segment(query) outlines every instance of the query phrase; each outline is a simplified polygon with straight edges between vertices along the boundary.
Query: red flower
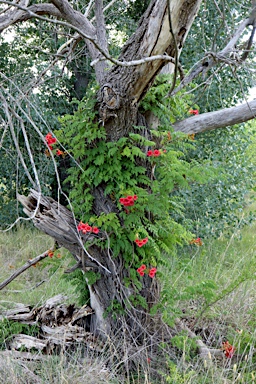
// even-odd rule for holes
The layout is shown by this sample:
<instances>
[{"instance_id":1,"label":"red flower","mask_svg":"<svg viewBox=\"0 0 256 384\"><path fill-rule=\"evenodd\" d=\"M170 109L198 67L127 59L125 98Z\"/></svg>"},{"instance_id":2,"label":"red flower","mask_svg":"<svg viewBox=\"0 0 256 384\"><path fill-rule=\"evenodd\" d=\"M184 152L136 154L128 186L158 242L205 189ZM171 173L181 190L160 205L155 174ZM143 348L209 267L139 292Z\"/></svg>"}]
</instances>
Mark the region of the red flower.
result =
<instances>
[{"instance_id":1,"label":"red flower","mask_svg":"<svg viewBox=\"0 0 256 384\"><path fill-rule=\"evenodd\" d=\"M147 156L150 157L157 157L161 156L162 152L160 150L156 149L154 151L150 150L147 152ZM166 150L162 151L165 152L166 152Z\"/></svg>"},{"instance_id":2,"label":"red flower","mask_svg":"<svg viewBox=\"0 0 256 384\"><path fill-rule=\"evenodd\" d=\"M199 114L199 112L196 108L195 110L191 109L189 111L190 114L197 115Z\"/></svg>"},{"instance_id":3,"label":"red flower","mask_svg":"<svg viewBox=\"0 0 256 384\"><path fill-rule=\"evenodd\" d=\"M137 271L141 276L144 276L145 273L144 272L146 269L146 265L142 264L144 265L140 265L142 266L138 268Z\"/></svg>"},{"instance_id":4,"label":"red flower","mask_svg":"<svg viewBox=\"0 0 256 384\"><path fill-rule=\"evenodd\" d=\"M195 244L199 246L202 246L203 244L202 240L199 236L198 238L194 239L193 238L190 242L190 244Z\"/></svg>"},{"instance_id":5,"label":"red flower","mask_svg":"<svg viewBox=\"0 0 256 384\"><path fill-rule=\"evenodd\" d=\"M224 351L225 356L228 358L232 358L234 354L235 350L235 347L231 345L228 341L222 343L222 348Z\"/></svg>"},{"instance_id":6,"label":"red flower","mask_svg":"<svg viewBox=\"0 0 256 384\"><path fill-rule=\"evenodd\" d=\"M48 253L47 253L50 258L52 258L54 256L54 252L50 250L49 249Z\"/></svg>"},{"instance_id":7,"label":"red flower","mask_svg":"<svg viewBox=\"0 0 256 384\"><path fill-rule=\"evenodd\" d=\"M133 206L134 204L134 200L135 202L138 198L138 196L136 195L130 195L126 197L121 197L119 200L120 203L125 206Z\"/></svg>"},{"instance_id":8,"label":"red flower","mask_svg":"<svg viewBox=\"0 0 256 384\"><path fill-rule=\"evenodd\" d=\"M53 137L51 133L49 133L45 136L45 140L50 149L52 150L52 146L50 146L56 143L57 139Z\"/></svg>"},{"instance_id":9,"label":"red flower","mask_svg":"<svg viewBox=\"0 0 256 384\"><path fill-rule=\"evenodd\" d=\"M148 272L149 277L154 278L155 275L157 271L157 268L154 267L152 268L148 271L146 266L147 265L143 264L137 269L137 272L142 276L144 276L145 272Z\"/></svg>"},{"instance_id":10,"label":"red flower","mask_svg":"<svg viewBox=\"0 0 256 384\"><path fill-rule=\"evenodd\" d=\"M153 156L156 157L157 157L161 155L161 152L160 151L156 149L155 151L154 149Z\"/></svg>"},{"instance_id":11,"label":"red flower","mask_svg":"<svg viewBox=\"0 0 256 384\"><path fill-rule=\"evenodd\" d=\"M96 227L92 227L92 231L94 234L98 234L99 233L99 229Z\"/></svg>"},{"instance_id":12,"label":"red flower","mask_svg":"<svg viewBox=\"0 0 256 384\"><path fill-rule=\"evenodd\" d=\"M93 227L91 226L87 223L80 222L77 227L78 232L79 231L83 231L81 232L85 234L88 232L91 232L95 234L99 233L99 229L97 227Z\"/></svg>"},{"instance_id":13,"label":"red flower","mask_svg":"<svg viewBox=\"0 0 256 384\"><path fill-rule=\"evenodd\" d=\"M157 268L154 267L150 269L149 273L149 277L154 278L155 275L157 271Z\"/></svg>"},{"instance_id":14,"label":"red flower","mask_svg":"<svg viewBox=\"0 0 256 384\"><path fill-rule=\"evenodd\" d=\"M64 152L58 149L57 148L56 155L59 156L60 156L64 154Z\"/></svg>"},{"instance_id":15,"label":"red flower","mask_svg":"<svg viewBox=\"0 0 256 384\"><path fill-rule=\"evenodd\" d=\"M135 242L139 247L141 247L147 243L148 242L148 238L146 236L146 238L139 240L141 239L136 239Z\"/></svg>"}]
</instances>

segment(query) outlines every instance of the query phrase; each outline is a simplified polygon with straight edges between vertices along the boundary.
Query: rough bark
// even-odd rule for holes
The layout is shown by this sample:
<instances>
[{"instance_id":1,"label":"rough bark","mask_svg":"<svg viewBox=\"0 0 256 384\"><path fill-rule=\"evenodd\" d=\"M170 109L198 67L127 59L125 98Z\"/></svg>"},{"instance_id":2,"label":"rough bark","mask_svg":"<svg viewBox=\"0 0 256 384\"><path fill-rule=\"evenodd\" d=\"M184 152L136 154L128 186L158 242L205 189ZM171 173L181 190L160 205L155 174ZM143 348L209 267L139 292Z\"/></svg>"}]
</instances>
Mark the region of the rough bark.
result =
<instances>
[{"instance_id":1,"label":"rough bark","mask_svg":"<svg viewBox=\"0 0 256 384\"><path fill-rule=\"evenodd\" d=\"M167 2L164 0L153 0L150 4L148 9L141 19L135 34L130 38L123 48L119 60L128 61L165 53L175 58L176 50L176 46L178 49L178 56L181 51L186 37L199 8L201 1L195 0L170 1L172 30L171 34L168 17ZM101 118L105 126L110 140L114 141L123 136L130 130L132 126L138 124L138 103L154 81L155 77L166 63L164 59L160 59L152 62L147 62L135 67L129 67L113 66L106 75L99 96Z\"/></svg>"}]
</instances>

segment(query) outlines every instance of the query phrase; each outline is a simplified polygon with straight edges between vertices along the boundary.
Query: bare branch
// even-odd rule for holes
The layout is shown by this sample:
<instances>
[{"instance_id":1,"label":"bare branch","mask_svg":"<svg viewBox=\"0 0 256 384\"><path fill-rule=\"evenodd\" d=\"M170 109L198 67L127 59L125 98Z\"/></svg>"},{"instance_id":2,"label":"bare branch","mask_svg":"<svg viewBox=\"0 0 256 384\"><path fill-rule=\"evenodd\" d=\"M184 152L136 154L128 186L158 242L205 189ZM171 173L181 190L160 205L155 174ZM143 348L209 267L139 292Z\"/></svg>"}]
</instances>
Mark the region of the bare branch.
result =
<instances>
[{"instance_id":1,"label":"bare branch","mask_svg":"<svg viewBox=\"0 0 256 384\"><path fill-rule=\"evenodd\" d=\"M50 248L50 249L32 259L27 261L24 265L15 271L10 277L3 281L0 285L0 290L1 290L9 284L20 275L29 268L34 265L48 256L48 252L51 251L53 251L53 248Z\"/></svg>"},{"instance_id":2,"label":"bare branch","mask_svg":"<svg viewBox=\"0 0 256 384\"><path fill-rule=\"evenodd\" d=\"M97 40L99 44L104 51L104 52L108 54L108 43L107 39L105 21L103 11L103 0L95 0L95 6L96 26L96 30ZM105 73L106 69L108 69L108 65L105 60L103 62L103 60L98 63L98 72L100 76L99 82L102 83Z\"/></svg>"},{"instance_id":3,"label":"bare branch","mask_svg":"<svg viewBox=\"0 0 256 384\"><path fill-rule=\"evenodd\" d=\"M27 167L19 146L18 141L15 134L14 127L12 121L11 115L10 114L8 105L2 94L0 94L0 97L2 100L4 110L7 117L8 124L10 128L11 133L16 149L18 155L24 170L32 186L36 187L36 185L34 181L31 176Z\"/></svg>"},{"instance_id":4,"label":"bare branch","mask_svg":"<svg viewBox=\"0 0 256 384\"><path fill-rule=\"evenodd\" d=\"M235 54L235 46L237 42L246 28L254 23L252 19L252 15L254 15L254 9L253 9L250 16L245 20L241 22L233 36L226 46L220 51L216 53L214 52L208 52L205 57L195 64L188 74L183 80L180 84L172 93L172 96L176 94L187 85L193 81L199 74L203 73L204 75L213 67L222 62L229 64L237 65L238 63L237 59L233 59L229 56L233 51ZM241 60L238 61L241 62Z\"/></svg>"},{"instance_id":5,"label":"bare branch","mask_svg":"<svg viewBox=\"0 0 256 384\"><path fill-rule=\"evenodd\" d=\"M219 128L223 128L237 124L239 124L255 118L256 116L256 100L245 103L239 106L224 109L217 111L205 113L191 117L179 122L174 123L174 130L183 132L188 134L197 133L208 131Z\"/></svg>"},{"instance_id":6,"label":"bare branch","mask_svg":"<svg viewBox=\"0 0 256 384\"><path fill-rule=\"evenodd\" d=\"M19 22L23 22L35 17L34 15L50 15L59 18L61 17L61 14L55 6L47 3L43 4L34 4L27 8L23 5L19 4L13 4L17 9L10 12L3 13L5 14L0 17L0 32L1 32L8 27L15 24ZM0 0L0 4L1 3L7 4L6 2ZM12 3L10 2L7 3L10 4Z\"/></svg>"}]
</instances>

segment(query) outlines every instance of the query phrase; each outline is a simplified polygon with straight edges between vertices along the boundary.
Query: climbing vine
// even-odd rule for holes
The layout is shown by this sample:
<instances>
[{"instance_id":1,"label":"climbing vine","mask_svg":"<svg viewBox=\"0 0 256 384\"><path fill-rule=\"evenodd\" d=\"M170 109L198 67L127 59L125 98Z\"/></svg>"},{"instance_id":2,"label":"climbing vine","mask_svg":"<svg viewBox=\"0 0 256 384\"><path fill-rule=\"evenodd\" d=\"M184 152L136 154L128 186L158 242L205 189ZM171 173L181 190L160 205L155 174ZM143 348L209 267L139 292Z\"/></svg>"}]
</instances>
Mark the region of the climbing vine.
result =
<instances>
[{"instance_id":1,"label":"climbing vine","mask_svg":"<svg viewBox=\"0 0 256 384\"><path fill-rule=\"evenodd\" d=\"M59 141L67 148L72 157L73 163L69 170L69 175L66 181L71 187L69 196L74 213L81 221L77 230L84 232L94 232L98 248L111 250L111 257L115 258L121 255L125 267L129 272L129 276L125 276L123 281L126 286L133 284L139 292L142 286L141 282L145 274L151 278L161 275L159 267L166 263L166 258L175 255L177 246L190 243L193 235L189 230L174 219L175 215L182 216L185 209L182 199L170 196L171 191L184 187L189 188L190 183L204 183L211 176L212 172L210 168L198 163L185 161L185 152L194 148L193 138L187 135L173 132L170 125L170 118L163 119L157 130L148 130L144 127L134 126L129 134L115 142L107 141L105 129L99 120L95 106L97 87L92 86L81 101L74 101L77 105L77 109L73 115L66 115L60 118L61 129L56 133ZM94 198L94 190L99 187L104 188L104 192L111 200L115 208L112 212L95 215L93 210ZM153 104L152 109L161 111L157 115L166 115L167 108L157 101L156 93L153 87L153 96L148 95L143 107ZM188 113L188 105L183 100L178 113L182 114ZM99 235L105 233L104 237Z\"/></svg>"}]
</instances>

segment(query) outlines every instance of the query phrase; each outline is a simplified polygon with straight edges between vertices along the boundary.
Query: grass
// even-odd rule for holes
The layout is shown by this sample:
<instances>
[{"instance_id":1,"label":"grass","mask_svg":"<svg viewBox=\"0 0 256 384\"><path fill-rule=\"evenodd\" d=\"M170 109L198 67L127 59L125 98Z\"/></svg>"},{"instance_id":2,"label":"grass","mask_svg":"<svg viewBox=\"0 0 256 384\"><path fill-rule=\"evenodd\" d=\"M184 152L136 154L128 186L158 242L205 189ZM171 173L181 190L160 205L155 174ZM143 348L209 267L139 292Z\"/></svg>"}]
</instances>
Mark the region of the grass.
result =
<instances>
[{"instance_id":1,"label":"grass","mask_svg":"<svg viewBox=\"0 0 256 384\"><path fill-rule=\"evenodd\" d=\"M30 268L13 281L2 291L3 295L0 301L0 308L6 308L13 303L22 303L34 306L40 305L48 299L60 293L67 294L72 302L76 302L76 298L74 292L74 286L62 278L64 271L70 263L72 259L64 249L60 249L61 259L54 258L54 259L47 258L43 260L35 267ZM21 227L16 231L4 233L0 233L0 281L4 281L8 277L17 269L31 259L47 250L53 245L53 241L50 237L43 234L36 230Z\"/></svg>"},{"instance_id":2,"label":"grass","mask_svg":"<svg viewBox=\"0 0 256 384\"><path fill-rule=\"evenodd\" d=\"M155 382L155 366L150 364L141 372L128 380L116 374L114 364L110 369L106 369L104 355L93 355L89 353L85 356L80 352L67 352L57 356L44 356L43 362L30 362L23 365L9 357L0 357L4 363L0 365L0 381L7 383L34 383L39 377L42 383L78 383L83 382L95 384L103 382L113 384L118 383L157 384L163 383L182 384L255 383L256 371L256 281L256 224L252 224L241 231L237 230L230 239L203 240L204 244L201 248L194 245L180 251L179 256L170 261L170 269L165 274L166 278L165 287L170 296L175 292L177 310L181 312L186 322L210 348L221 348L222 341L227 339L236 349L235 357L231 359L224 358L211 364L201 361L191 346L188 338L185 334L175 343L181 357L180 361L174 364L166 355L162 370L158 368L158 376L162 379ZM77 302L77 295L71 282L62 278L64 270L70 265L72 259L65 250L61 250L61 259L46 259L36 268L31 268L16 279L1 292L0 311L17 303L39 305L52 296L61 293L69 297L70 302ZM0 282L5 279L30 258L34 257L51 247L54 243L50 238L35 230L20 227L16 232L0 233Z\"/></svg>"}]
</instances>

